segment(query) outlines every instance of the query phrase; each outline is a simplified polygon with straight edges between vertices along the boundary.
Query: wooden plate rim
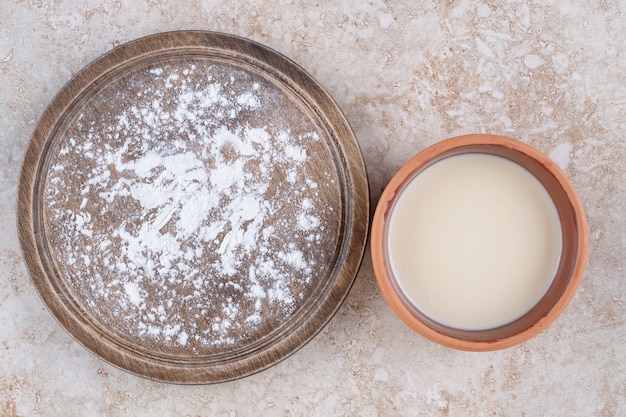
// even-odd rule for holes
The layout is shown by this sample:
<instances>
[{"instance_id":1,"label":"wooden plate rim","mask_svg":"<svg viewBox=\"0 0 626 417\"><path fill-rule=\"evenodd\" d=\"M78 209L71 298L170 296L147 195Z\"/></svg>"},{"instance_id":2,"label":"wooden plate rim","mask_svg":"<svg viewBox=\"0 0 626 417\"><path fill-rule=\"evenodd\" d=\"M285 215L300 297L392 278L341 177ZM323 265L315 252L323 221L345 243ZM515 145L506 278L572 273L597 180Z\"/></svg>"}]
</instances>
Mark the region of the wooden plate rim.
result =
<instances>
[{"instance_id":1,"label":"wooden plate rim","mask_svg":"<svg viewBox=\"0 0 626 417\"><path fill-rule=\"evenodd\" d=\"M294 62L274 50L247 39L222 33L202 31L178 31L157 34L138 39L122 45L91 62L66 83L46 108L33 133L24 158L19 180L17 210L18 233L24 259L31 278L43 302L55 318L79 343L106 361L129 372L152 379L183 384L215 383L240 378L263 370L286 358L303 346L322 330L336 312L347 295L355 279L364 253L369 224L369 191L364 162L356 139L345 117L335 102L319 83ZM345 208L345 234L341 243L336 278L323 299L318 300L310 315L284 334L276 334L271 346L262 346L258 352L249 352L241 357L218 358L214 361L165 361L121 348L98 329L76 316L67 297L56 281L63 278L50 276L56 273L41 258L45 250L43 237L36 227L35 198L41 160L45 157L65 118L84 94L105 76L150 56L158 57L176 50L183 50L189 53L208 54L238 61L268 74L299 97L326 126L340 157L336 162L346 175L342 194L346 189L349 194L345 199L349 206Z\"/></svg>"}]
</instances>

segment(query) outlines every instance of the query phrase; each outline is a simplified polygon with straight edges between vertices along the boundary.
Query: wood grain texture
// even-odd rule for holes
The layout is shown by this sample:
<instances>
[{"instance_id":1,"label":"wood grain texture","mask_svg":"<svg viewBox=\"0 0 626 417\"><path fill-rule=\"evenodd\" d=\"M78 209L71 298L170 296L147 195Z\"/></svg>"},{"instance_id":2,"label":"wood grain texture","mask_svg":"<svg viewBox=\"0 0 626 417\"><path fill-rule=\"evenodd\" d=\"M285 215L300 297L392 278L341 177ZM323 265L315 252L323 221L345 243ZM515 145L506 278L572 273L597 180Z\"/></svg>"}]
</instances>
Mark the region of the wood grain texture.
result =
<instances>
[{"instance_id":1,"label":"wood grain texture","mask_svg":"<svg viewBox=\"0 0 626 417\"><path fill-rule=\"evenodd\" d=\"M18 229L24 257L33 282L47 307L64 328L84 346L108 362L138 375L169 382L191 384L220 382L246 376L271 366L294 352L318 333L338 309L353 283L363 255L368 229L369 199L367 179L359 147L348 123L335 103L319 84L293 62L263 46L244 39L224 34L194 31L159 34L122 45L88 65L63 87L45 111L32 136L22 167L18 195ZM212 346L175 344L127 332L123 318L119 319L110 298L99 302L93 299L94 291L81 283L71 259L71 244L93 248L113 225L133 216L133 205L124 206L100 220L93 236L81 237L80 242L69 242L63 233L64 225L54 214L57 208L77 214L83 208L78 197L81 187L90 180L86 173L97 168L84 150L76 145L86 133L110 132L114 120L110 115L133 103L128 98L143 91L134 89L138 82L146 92L154 90L153 80L142 75L165 66L182 72L186 68L218 68L225 77L216 81L224 84L229 71L244 75L275 95L275 108L263 113L251 111L229 122L231 127L270 124L296 135L311 129L321 140L307 142L307 153L312 161L297 172L300 178L315 184L316 191L308 190L302 197L314 201L315 208L327 207L319 218L328 232L320 234L320 242L307 255L324 263L314 270L309 280L297 280L288 290L301 294L290 313L282 316L269 308L257 330L240 325L233 343ZM265 195L278 196L292 192L284 173L276 172ZM91 275L100 274L105 287L113 285L117 277L98 264L89 269ZM136 160L146 153L144 148L130 148L125 158ZM217 290L210 296L216 299L237 297L238 292ZM294 218L297 208L297 201L280 213L286 219ZM91 217L99 214L88 207L83 210ZM104 152L109 145L103 142L98 152ZM210 253L199 260L211 263ZM89 131L82 127L85 120L89 122ZM182 137L186 144L192 143L190 137ZM247 279L238 274L239 284ZM283 241L290 231L283 230ZM133 227L142 227L138 220Z\"/></svg>"}]
</instances>

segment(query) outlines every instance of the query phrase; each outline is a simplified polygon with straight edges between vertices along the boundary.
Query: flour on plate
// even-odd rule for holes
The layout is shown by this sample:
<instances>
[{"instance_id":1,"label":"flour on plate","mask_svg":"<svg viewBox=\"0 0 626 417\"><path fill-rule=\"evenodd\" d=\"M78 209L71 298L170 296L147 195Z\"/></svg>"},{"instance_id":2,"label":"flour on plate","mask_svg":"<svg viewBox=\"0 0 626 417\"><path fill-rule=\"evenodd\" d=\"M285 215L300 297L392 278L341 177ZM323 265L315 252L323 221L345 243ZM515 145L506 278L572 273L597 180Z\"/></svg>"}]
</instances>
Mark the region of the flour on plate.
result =
<instances>
[{"instance_id":1,"label":"flour on plate","mask_svg":"<svg viewBox=\"0 0 626 417\"><path fill-rule=\"evenodd\" d=\"M318 277L332 258L336 236L337 213L327 208L319 196L336 185L336 174L325 172L321 183L312 161L311 149L319 149L320 139L312 123L306 120L292 129L285 121L260 118L268 106L280 104L281 98L268 83L241 71L224 71L218 67L200 65L176 66L168 64L139 72L120 82L125 88L114 97L125 106L94 102L73 121L73 126L49 169L45 196L50 227L56 237L55 250L73 291L98 316L125 337L146 339L155 344L201 351L203 346L223 346L242 343L264 327L280 326L306 296L312 279Z\"/></svg>"}]
</instances>

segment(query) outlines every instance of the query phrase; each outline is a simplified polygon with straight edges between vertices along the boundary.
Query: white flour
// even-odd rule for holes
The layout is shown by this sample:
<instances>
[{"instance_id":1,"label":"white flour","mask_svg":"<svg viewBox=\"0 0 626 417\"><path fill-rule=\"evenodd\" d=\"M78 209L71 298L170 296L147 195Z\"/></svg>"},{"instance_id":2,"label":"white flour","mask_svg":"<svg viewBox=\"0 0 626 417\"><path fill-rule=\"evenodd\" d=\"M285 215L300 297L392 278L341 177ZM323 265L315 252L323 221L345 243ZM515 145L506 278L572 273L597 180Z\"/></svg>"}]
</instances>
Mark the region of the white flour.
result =
<instances>
[{"instance_id":1,"label":"white flour","mask_svg":"<svg viewBox=\"0 0 626 417\"><path fill-rule=\"evenodd\" d=\"M46 195L51 223L62 240L58 249L76 291L82 292L90 306L105 319L117 323L120 332L132 337L151 337L182 348L189 344L220 345L236 343L241 334L249 333L262 323L264 315L287 318L303 295L292 290L305 287L313 272L327 260L319 245L336 231L326 231L322 222L324 207L315 201L320 185L305 176L309 159L307 143L320 140L312 127L305 133L296 134L272 125L232 122L269 104L264 86L235 71L228 82L214 79L214 71L198 77L201 70L192 65L182 71L166 65L150 70L151 83L132 98L130 105L113 113L105 130L93 118L82 115L75 121L77 136L69 138L58 151L59 160L49 169ZM83 175L84 181L71 179ZM80 157L80 164L70 163Z\"/></svg>"}]
</instances>

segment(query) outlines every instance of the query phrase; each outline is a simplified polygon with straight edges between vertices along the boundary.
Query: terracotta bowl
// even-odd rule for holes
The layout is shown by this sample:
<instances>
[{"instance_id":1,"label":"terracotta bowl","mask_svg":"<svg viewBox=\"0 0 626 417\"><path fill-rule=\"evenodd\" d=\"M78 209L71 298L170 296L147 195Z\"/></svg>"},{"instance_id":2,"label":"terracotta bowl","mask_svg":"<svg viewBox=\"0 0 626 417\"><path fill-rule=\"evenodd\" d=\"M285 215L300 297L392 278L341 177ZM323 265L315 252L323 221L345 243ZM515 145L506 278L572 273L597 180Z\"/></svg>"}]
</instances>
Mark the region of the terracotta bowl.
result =
<instances>
[{"instance_id":1,"label":"terracotta bowl","mask_svg":"<svg viewBox=\"0 0 626 417\"><path fill-rule=\"evenodd\" d=\"M401 168L388 184L380 199L374 216L371 235L371 250L375 274L383 295L396 314L412 329L429 339L443 345L458 349L474 351L486 351L506 348L524 342L547 328L564 310L574 295L583 276L588 250L588 232L583 206L573 186L563 171L544 154L532 147L516 140L500 136L481 134L476 134L452 138L438 143L420 152ZM439 323L426 315L408 299L401 289L392 272L387 241L389 221L394 205L406 184L427 167L447 157L466 153L480 153L501 156L524 167L541 182L554 202L560 222L562 233L562 249L555 275L546 293L527 313L515 320L499 327L482 330L467 330L450 327Z\"/></svg>"}]
</instances>

